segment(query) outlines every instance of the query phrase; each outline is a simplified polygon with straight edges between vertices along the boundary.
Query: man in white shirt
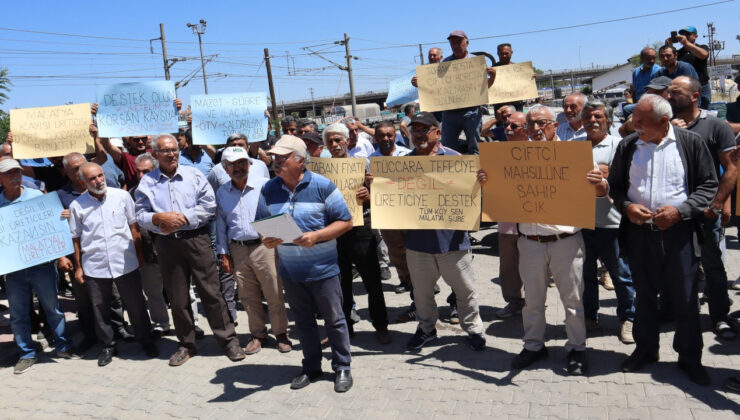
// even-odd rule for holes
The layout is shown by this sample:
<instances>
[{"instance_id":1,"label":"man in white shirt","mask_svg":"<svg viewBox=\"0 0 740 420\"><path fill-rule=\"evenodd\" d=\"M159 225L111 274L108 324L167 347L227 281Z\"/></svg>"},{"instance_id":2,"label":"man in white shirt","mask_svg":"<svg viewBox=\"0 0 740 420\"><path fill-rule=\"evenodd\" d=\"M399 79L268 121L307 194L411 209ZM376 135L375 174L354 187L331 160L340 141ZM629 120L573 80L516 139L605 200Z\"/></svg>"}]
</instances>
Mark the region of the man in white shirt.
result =
<instances>
[{"instance_id":1,"label":"man in white shirt","mask_svg":"<svg viewBox=\"0 0 740 420\"><path fill-rule=\"evenodd\" d=\"M635 304L636 310L633 334L636 344L635 351L620 365L623 372L639 371L648 364L658 360L660 321L658 309L658 293L664 293L663 282L671 278L670 304L675 320L676 330L672 347L678 352L678 367L685 371L690 380L700 385L709 385L710 379L701 362L703 344L699 318L697 282L699 261L695 247L703 213L717 193L718 183L711 154L706 144L698 134L671 125L672 110L669 102L656 94L644 94L638 103L633 114L636 132L622 140L613 159L609 176L610 195L616 208L622 213L620 233L636 289Z\"/></svg>"},{"instance_id":2,"label":"man in white shirt","mask_svg":"<svg viewBox=\"0 0 740 420\"><path fill-rule=\"evenodd\" d=\"M94 163L85 163L79 169L78 175L88 189L70 205L70 225L75 251L75 280L81 284L86 282L93 308L96 332L102 347L97 366L104 366L110 363L116 352L110 320L110 305L113 283L117 286L135 331L135 335L149 357L156 357L160 354L151 337L151 322L147 312L138 267L144 263L139 228L135 217L134 202L128 193L119 189L106 187L105 175L100 166Z\"/></svg>"},{"instance_id":3,"label":"man in white shirt","mask_svg":"<svg viewBox=\"0 0 740 420\"><path fill-rule=\"evenodd\" d=\"M522 311L524 330L524 349L512 360L512 369L522 369L537 361L547 357L547 349L544 345L546 323L545 316L545 304L550 272L558 289L565 311L565 326L568 339L565 348L568 353L567 362L567 370L570 375L583 375L587 369L585 354L586 332L582 299L583 291L582 273L584 256L584 244L579 227L535 223L519 223L520 236L518 240L519 259L519 269L525 291L525 304ZM527 127L530 138L534 141L560 141L556 134L557 124L549 108L542 106L534 106L527 114ZM598 169L593 169L586 174L586 181L594 185L596 196L604 196L607 191L607 183Z\"/></svg>"}]
</instances>

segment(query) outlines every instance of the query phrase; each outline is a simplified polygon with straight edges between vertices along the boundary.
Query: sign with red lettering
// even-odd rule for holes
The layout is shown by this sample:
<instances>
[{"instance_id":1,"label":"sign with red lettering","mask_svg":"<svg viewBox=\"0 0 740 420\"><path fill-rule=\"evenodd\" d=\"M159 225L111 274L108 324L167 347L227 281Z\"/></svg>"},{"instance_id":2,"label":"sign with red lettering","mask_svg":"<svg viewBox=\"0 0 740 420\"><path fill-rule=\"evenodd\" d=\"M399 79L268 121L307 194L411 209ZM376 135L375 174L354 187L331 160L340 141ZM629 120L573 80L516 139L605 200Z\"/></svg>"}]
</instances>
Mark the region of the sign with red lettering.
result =
<instances>
[{"instance_id":1,"label":"sign with red lettering","mask_svg":"<svg viewBox=\"0 0 740 420\"><path fill-rule=\"evenodd\" d=\"M374 157L370 159L371 172L374 177L371 187L371 220L373 229L432 229L477 230L480 223L481 199L481 188L477 180L478 156L405 156L403 157Z\"/></svg>"}]
</instances>

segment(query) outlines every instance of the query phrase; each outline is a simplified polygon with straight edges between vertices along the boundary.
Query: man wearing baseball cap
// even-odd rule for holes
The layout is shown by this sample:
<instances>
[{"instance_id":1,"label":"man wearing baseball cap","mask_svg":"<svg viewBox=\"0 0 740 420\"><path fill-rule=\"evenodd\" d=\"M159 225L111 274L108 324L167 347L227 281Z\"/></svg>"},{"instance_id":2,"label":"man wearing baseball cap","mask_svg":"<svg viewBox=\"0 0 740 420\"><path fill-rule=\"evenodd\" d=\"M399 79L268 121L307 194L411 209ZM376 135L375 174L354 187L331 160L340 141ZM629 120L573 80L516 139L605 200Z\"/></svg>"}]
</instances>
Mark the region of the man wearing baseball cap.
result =
<instances>
[{"instance_id":1,"label":"man wearing baseball cap","mask_svg":"<svg viewBox=\"0 0 740 420\"><path fill-rule=\"evenodd\" d=\"M698 37L697 29L693 26L688 26L679 30L676 38L678 43L683 45L677 52L678 60L691 64L695 70L702 87L700 98L699 108L704 109L708 109L711 99L711 88L709 84L708 64L709 48L706 44L695 44ZM673 41L670 37L666 39L666 45L673 45Z\"/></svg>"},{"instance_id":2,"label":"man wearing baseball cap","mask_svg":"<svg viewBox=\"0 0 740 420\"><path fill-rule=\"evenodd\" d=\"M269 313L270 323L277 342L278 351L285 353L291 350L292 345L287 335L288 322L281 283L276 270L274 249L268 249L261 243L258 232L250 225L254 221L261 188L269 180L256 174L250 174L250 160L246 149L242 147L228 147L223 152L222 163L231 180L216 191L217 210L216 217L216 249L223 270L234 275L238 286L239 297L247 314L251 338L245 349L245 354L256 354L268 341L267 330L261 296L265 296Z\"/></svg>"},{"instance_id":3,"label":"man wearing baseball cap","mask_svg":"<svg viewBox=\"0 0 740 420\"><path fill-rule=\"evenodd\" d=\"M308 152L311 157L331 158L332 156L330 152L326 149L323 141L320 135L315 132L311 131L306 131L300 137L304 142L306 146Z\"/></svg>"},{"instance_id":4,"label":"man wearing baseball cap","mask_svg":"<svg viewBox=\"0 0 740 420\"><path fill-rule=\"evenodd\" d=\"M255 220L286 213L290 215L304 234L290 243L285 243L279 238L262 237L262 242L267 249L277 248L279 259L279 271L295 321L295 329L303 351L302 372L291 382L291 389L302 389L318 379L322 374L321 367L322 353L315 313L320 313L323 318L332 353L332 369L336 372L334 392L347 392L352 386L350 345L348 328L342 305L342 291L340 283L336 238L352 229L352 218L340 190L325 177L306 170L305 165L309 156L304 140L286 133L267 153L274 155L274 170L276 177L266 183L261 190Z\"/></svg>"},{"instance_id":5,"label":"man wearing baseball cap","mask_svg":"<svg viewBox=\"0 0 740 420\"><path fill-rule=\"evenodd\" d=\"M480 106L469 107L444 111L442 117L443 124L442 131L441 143L447 147L462 153L476 155L478 154L478 146L482 125L482 117ZM461 30L456 30L451 32L447 38L453 53L441 61L446 62L459 59L463 59L472 57L468 51L469 40L467 34ZM494 83L495 75L495 71L494 67L487 67L486 70L488 77L488 88ZM459 135L464 130L466 141L464 142L459 141Z\"/></svg>"}]
</instances>

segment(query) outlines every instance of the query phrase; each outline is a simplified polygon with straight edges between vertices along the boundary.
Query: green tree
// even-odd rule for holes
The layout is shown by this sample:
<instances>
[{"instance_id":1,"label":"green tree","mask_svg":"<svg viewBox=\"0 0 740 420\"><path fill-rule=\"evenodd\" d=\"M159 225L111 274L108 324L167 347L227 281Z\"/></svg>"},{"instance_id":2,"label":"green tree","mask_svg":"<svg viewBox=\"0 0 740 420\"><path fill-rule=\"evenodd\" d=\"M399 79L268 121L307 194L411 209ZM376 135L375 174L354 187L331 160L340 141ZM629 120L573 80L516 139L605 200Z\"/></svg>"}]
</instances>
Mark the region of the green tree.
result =
<instances>
[{"instance_id":1,"label":"green tree","mask_svg":"<svg viewBox=\"0 0 740 420\"><path fill-rule=\"evenodd\" d=\"M0 111L0 144L4 143L7 136L7 134L10 130L10 119L9 114L1 110Z\"/></svg>"},{"instance_id":2,"label":"green tree","mask_svg":"<svg viewBox=\"0 0 740 420\"><path fill-rule=\"evenodd\" d=\"M581 93L586 94L584 95L589 95L593 93L591 86L587 85L586 85L581 89Z\"/></svg>"},{"instance_id":3,"label":"green tree","mask_svg":"<svg viewBox=\"0 0 740 420\"><path fill-rule=\"evenodd\" d=\"M9 97L8 93L12 84L8 75L8 69L3 67L0 71L0 104L4 103Z\"/></svg>"}]
</instances>

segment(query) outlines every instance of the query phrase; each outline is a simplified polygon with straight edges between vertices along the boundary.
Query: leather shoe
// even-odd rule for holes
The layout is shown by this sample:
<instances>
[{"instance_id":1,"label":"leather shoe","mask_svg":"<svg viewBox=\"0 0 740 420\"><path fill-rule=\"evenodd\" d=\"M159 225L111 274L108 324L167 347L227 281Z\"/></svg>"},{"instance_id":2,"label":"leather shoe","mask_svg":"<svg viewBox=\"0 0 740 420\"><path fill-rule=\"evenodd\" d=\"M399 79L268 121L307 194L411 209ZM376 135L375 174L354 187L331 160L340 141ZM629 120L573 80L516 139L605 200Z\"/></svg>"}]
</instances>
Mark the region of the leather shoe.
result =
<instances>
[{"instance_id":1,"label":"leather shoe","mask_svg":"<svg viewBox=\"0 0 740 420\"><path fill-rule=\"evenodd\" d=\"M198 353L194 350L191 350L185 347L179 347L177 351L170 357L169 361L169 365L174 367L176 366L180 366L187 362L191 357L196 355Z\"/></svg>"},{"instance_id":2,"label":"leather shoe","mask_svg":"<svg viewBox=\"0 0 740 420\"><path fill-rule=\"evenodd\" d=\"M235 344L226 349L225 353L228 358L232 361L236 362L242 360L246 358L246 354L239 344Z\"/></svg>"},{"instance_id":3,"label":"leather shoe","mask_svg":"<svg viewBox=\"0 0 740 420\"><path fill-rule=\"evenodd\" d=\"M199 327L198 326L194 326L195 336L195 338L199 340L205 337L205 331Z\"/></svg>"},{"instance_id":4,"label":"leather shoe","mask_svg":"<svg viewBox=\"0 0 740 420\"><path fill-rule=\"evenodd\" d=\"M620 366L621 371L626 372L632 372L639 371L648 364L655 362L659 360L658 352L647 352L639 350L635 350Z\"/></svg>"},{"instance_id":5,"label":"leather shoe","mask_svg":"<svg viewBox=\"0 0 740 420\"><path fill-rule=\"evenodd\" d=\"M346 392L351 388L353 384L353 380L349 369L345 370L340 370L336 372L335 382L334 387L334 391L338 393L342 393Z\"/></svg>"},{"instance_id":6,"label":"leather shoe","mask_svg":"<svg viewBox=\"0 0 740 420\"><path fill-rule=\"evenodd\" d=\"M280 353L286 353L291 351L292 349L292 343L288 337L287 333L283 333L276 336L277 342L277 348Z\"/></svg>"},{"instance_id":7,"label":"leather shoe","mask_svg":"<svg viewBox=\"0 0 740 420\"><path fill-rule=\"evenodd\" d=\"M511 365L512 369L521 369L525 368L539 360L547 358L548 353L547 348L543 346L540 350L534 351L524 349L516 356L514 358Z\"/></svg>"},{"instance_id":8,"label":"leather shoe","mask_svg":"<svg viewBox=\"0 0 740 420\"><path fill-rule=\"evenodd\" d=\"M302 372L292 380L290 387L291 389L296 390L301 389L307 386L311 383L315 381L323 374L320 370L315 372Z\"/></svg>"},{"instance_id":9,"label":"leather shoe","mask_svg":"<svg viewBox=\"0 0 740 420\"><path fill-rule=\"evenodd\" d=\"M117 354L115 347L104 347L101 352L98 359L97 363L99 367L103 367L111 363L113 356Z\"/></svg>"},{"instance_id":10,"label":"leather shoe","mask_svg":"<svg viewBox=\"0 0 740 420\"><path fill-rule=\"evenodd\" d=\"M679 357L678 363L678 367L684 371L692 382L699 385L705 386L710 384L711 380L706 370L700 362L693 362L695 363L686 362Z\"/></svg>"},{"instance_id":11,"label":"leather shoe","mask_svg":"<svg viewBox=\"0 0 740 420\"><path fill-rule=\"evenodd\" d=\"M378 342L379 343L385 345L390 344L392 341L392 337L389 331L387 329L385 330L377 330L375 333L375 337Z\"/></svg>"}]
</instances>

